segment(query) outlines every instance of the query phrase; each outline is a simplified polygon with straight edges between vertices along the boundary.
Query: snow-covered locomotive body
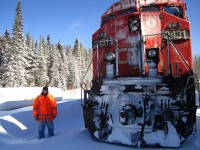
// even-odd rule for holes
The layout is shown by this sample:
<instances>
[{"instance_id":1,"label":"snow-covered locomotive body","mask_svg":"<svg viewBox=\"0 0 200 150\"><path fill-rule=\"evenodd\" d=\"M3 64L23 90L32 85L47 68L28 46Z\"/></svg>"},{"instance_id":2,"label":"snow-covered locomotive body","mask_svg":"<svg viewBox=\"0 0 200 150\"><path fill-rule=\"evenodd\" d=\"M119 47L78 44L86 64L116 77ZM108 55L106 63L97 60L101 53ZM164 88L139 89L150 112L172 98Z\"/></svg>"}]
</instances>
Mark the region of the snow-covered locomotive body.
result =
<instances>
[{"instance_id":1,"label":"snow-covered locomotive body","mask_svg":"<svg viewBox=\"0 0 200 150\"><path fill-rule=\"evenodd\" d=\"M198 95L195 91L197 82L192 70L192 58L191 43L190 24L187 19L185 11L185 4L180 0L121 0L110 7L103 15L100 29L95 32L92 37L93 47L93 75L92 86L90 90L84 90L84 101L82 102L85 124L93 138L101 141L136 146L154 146L159 145L165 147L179 147L184 140L195 131L196 115L196 99Z\"/></svg>"}]
</instances>

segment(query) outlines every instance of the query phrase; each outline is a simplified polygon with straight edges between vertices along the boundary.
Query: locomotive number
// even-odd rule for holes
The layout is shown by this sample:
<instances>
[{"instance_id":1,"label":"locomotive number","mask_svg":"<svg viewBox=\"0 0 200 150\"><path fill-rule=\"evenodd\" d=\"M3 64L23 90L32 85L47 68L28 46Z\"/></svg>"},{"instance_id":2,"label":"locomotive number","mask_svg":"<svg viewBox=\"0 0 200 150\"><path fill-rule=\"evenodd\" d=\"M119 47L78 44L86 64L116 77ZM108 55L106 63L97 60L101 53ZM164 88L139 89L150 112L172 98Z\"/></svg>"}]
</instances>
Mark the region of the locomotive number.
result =
<instances>
[{"instance_id":1,"label":"locomotive number","mask_svg":"<svg viewBox=\"0 0 200 150\"><path fill-rule=\"evenodd\" d=\"M112 40L109 38L105 39L101 39L98 41L94 41L93 44L93 48L97 48L98 45L99 48L108 47L112 44Z\"/></svg>"},{"instance_id":2,"label":"locomotive number","mask_svg":"<svg viewBox=\"0 0 200 150\"><path fill-rule=\"evenodd\" d=\"M169 35L169 37L170 39L175 40L180 40L185 39L183 40L189 39L189 32L186 30L165 30L163 35L163 39L167 39Z\"/></svg>"}]
</instances>

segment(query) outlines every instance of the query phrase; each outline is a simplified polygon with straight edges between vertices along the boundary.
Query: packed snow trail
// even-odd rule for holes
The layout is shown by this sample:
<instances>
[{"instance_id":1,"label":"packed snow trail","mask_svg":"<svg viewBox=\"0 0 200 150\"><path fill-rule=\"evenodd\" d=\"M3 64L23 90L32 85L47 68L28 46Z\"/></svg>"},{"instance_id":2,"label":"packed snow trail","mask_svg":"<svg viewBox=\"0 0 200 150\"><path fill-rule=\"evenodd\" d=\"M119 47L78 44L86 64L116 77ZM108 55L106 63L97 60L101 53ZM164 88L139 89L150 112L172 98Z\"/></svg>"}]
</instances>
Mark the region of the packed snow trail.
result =
<instances>
[{"instance_id":1,"label":"packed snow trail","mask_svg":"<svg viewBox=\"0 0 200 150\"><path fill-rule=\"evenodd\" d=\"M57 117L54 122L55 126L55 136L50 138L40 139L42 140L36 139L38 138L37 127L37 123L34 119L32 115L32 107L28 107L22 108L16 110L8 111L0 111L0 150L34 150L39 149L56 150L54 149L64 150L68 149L79 150L85 149L90 150L103 150L101 149L108 150L112 149L119 150L127 150L134 149L130 147L118 145L98 142L92 140L87 129L84 128L84 124L82 110L80 103L80 100L75 99L73 100L65 100L58 102L58 111L59 115ZM198 149L200 146L200 139L199 141L200 135L198 127L197 130L197 134L187 140L180 149ZM199 124L200 116L197 112L197 124Z\"/></svg>"}]
</instances>

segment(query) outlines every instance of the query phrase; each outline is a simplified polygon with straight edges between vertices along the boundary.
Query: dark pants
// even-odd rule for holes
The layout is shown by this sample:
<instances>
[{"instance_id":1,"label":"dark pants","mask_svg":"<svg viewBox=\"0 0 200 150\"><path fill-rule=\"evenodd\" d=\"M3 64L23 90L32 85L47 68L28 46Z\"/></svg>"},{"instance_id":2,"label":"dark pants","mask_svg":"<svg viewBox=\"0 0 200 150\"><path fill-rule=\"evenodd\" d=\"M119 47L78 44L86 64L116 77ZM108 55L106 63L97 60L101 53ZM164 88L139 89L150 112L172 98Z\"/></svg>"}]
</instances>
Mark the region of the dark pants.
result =
<instances>
[{"instance_id":1,"label":"dark pants","mask_svg":"<svg viewBox=\"0 0 200 150\"><path fill-rule=\"evenodd\" d=\"M47 124L48 132L49 137L54 136L54 126L53 121L47 121L49 122L44 121L42 122L38 122L39 127L38 131L39 135L39 139L46 137L45 136L45 127Z\"/></svg>"}]
</instances>

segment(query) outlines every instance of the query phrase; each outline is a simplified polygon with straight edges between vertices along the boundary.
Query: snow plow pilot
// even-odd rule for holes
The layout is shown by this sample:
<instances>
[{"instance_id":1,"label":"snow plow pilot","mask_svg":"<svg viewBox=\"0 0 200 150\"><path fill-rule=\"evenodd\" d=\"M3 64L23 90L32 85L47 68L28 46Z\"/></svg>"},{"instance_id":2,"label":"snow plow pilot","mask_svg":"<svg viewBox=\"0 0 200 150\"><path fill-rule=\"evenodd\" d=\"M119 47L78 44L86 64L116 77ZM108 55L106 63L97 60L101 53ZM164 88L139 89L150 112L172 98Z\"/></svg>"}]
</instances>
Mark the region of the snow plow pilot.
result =
<instances>
[{"instance_id":1,"label":"snow plow pilot","mask_svg":"<svg viewBox=\"0 0 200 150\"><path fill-rule=\"evenodd\" d=\"M45 137L45 127L47 124L48 132L49 137L54 136L54 126L53 121L56 117L58 113L57 110L57 106L55 98L48 92L48 87L43 87L42 92L40 95L35 98L33 105L33 115L36 121L38 121L38 127L39 139L40 139Z\"/></svg>"}]
</instances>

